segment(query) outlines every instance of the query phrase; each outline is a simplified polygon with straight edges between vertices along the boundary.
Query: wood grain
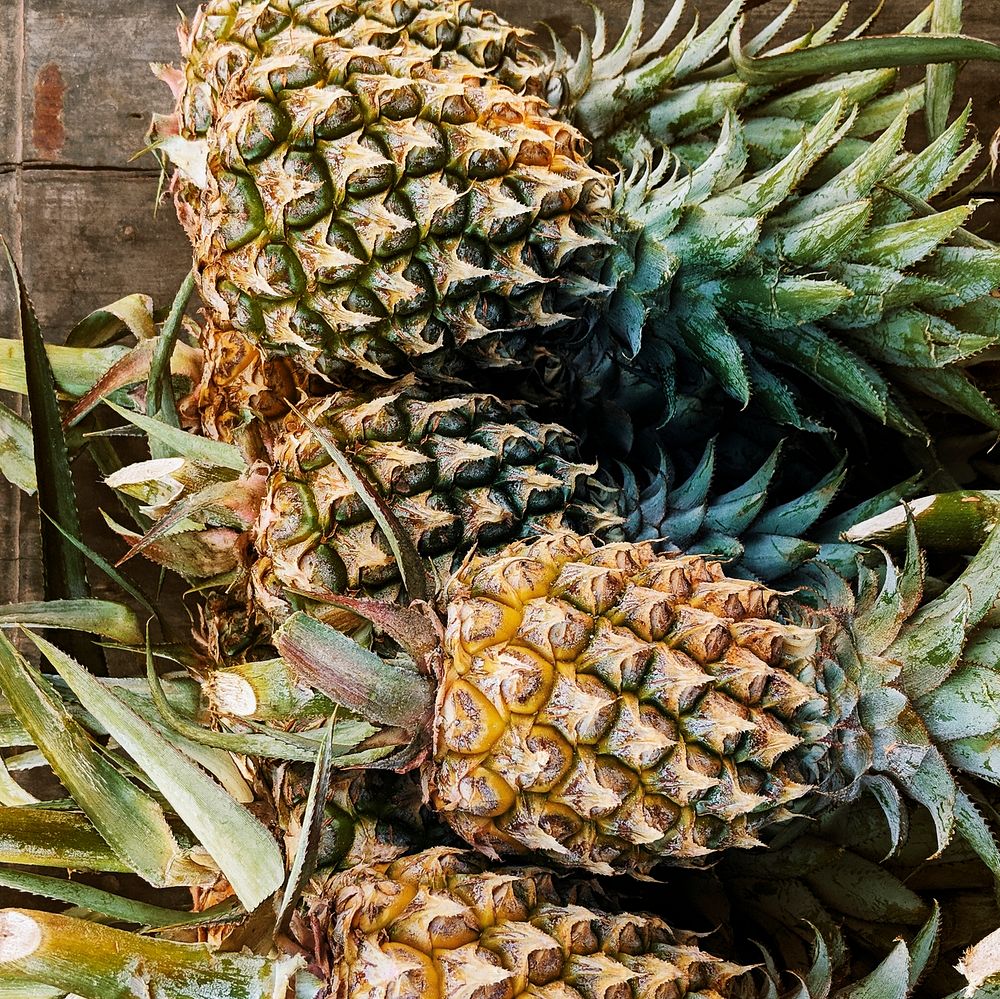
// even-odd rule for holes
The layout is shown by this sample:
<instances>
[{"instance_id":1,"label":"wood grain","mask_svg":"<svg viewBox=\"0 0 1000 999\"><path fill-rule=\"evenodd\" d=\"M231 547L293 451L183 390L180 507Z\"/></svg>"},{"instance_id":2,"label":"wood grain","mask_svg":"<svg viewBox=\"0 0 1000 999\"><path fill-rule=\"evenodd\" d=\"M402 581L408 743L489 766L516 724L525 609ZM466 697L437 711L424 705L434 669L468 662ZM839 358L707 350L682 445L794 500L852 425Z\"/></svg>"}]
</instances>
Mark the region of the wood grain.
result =
<instances>
[{"instance_id":1,"label":"wood grain","mask_svg":"<svg viewBox=\"0 0 1000 999\"><path fill-rule=\"evenodd\" d=\"M0 171L0 225L23 269L47 337L58 342L87 311L134 291L148 292L161 304L169 300L188 267L188 247L168 204L154 215L159 169L151 156L133 158L142 149L150 113L170 110L170 92L151 74L148 63L176 59L177 10L173 0L132 0L128 4L89 0L0 0ZM37 596L39 577L33 521L33 503L0 483L0 602ZM573 39L578 26L591 27L590 13L584 5L556 0L497 0L498 10L513 21L525 24L547 19L564 39ZM959 98L976 97L975 124L987 140L1000 125L1000 66L982 64L967 68L960 79ZM966 32L1000 41L995 2L969 0L966 18ZM802 0L790 27L797 34L827 19L839 6L839 0ZM925 0L888 0L879 23L885 31L898 28L918 13ZM11 297L6 277L0 274L0 328L11 329ZM621 28L627 11L627 0L605 0L611 31ZM702 0L703 23L724 8L723 0ZM855 25L873 4L857 1L847 23ZM752 14L758 22L781 9L772 1ZM668 9L667 0L650 3L650 23ZM994 213L988 231L1000 237L1000 213ZM182 0L181 7L189 15L196 9L192 0Z\"/></svg>"}]
</instances>

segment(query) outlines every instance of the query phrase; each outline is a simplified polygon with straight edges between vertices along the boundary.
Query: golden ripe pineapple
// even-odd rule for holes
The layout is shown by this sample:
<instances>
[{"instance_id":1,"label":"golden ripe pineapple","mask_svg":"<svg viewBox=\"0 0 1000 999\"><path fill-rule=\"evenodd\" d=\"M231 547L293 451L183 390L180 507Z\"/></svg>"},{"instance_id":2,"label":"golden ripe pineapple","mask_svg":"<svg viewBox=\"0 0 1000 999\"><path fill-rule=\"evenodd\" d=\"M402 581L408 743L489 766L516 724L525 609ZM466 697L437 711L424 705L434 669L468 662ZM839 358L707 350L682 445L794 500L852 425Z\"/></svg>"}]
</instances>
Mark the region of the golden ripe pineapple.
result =
<instances>
[{"instance_id":1,"label":"golden ripe pineapple","mask_svg":"<svg viewBox=\"0 0 1000 999\"><path fill-rule=\"evenodd\" d=\"M599 872L645 872L662 860L687 863L728 847L754 846L762 829L796 810L819 809L830 794L854 797L870 782L897 790L879 798L888 810L901 808L899 791L935 808L941 845L958 829L972 839L979 821L948 768L981 772L981 750L957 737L952 714L975 686L993 682L961 667L961 648L995 596L995 538L951 589L914 615L921 593L919 558L913 545L903 574L889 566L882 581L866 570L857 600L833 573L818 576L818 591L829 606L818 610L752 581L728 578L718 564L697 556L663 556L644 544L597 545L589 539L561 531L472 561L457 574L443 599L442 639L415 613L343 600L415 650L423 676L363 649L328 626L299 613L286 620L274 640L293 676L412 741L414 731L426 731L423 777L430 805L465 839L491 856L530 853ZM935 663L944 642L951 642L961 679L945 682L950 672ZM949 623L964 605L961 629Z\"/></svg>"},{"instance_id":2,"label":"golden ripe pineapple","mask_svg":"<svg viewBox=\"0 0 1000 999\"><path fill-rule=\"evenodd\" d=\"M376 999L391 994L402 999L454 999L472 994L503 996L595 996L720 997L741 994L740 987L752 990L750 968L720 959L699 947L696 935L677 931L657 917L597 911L575 903L572 887L568 890L543 869L491 870L478 856L454 851L428 851L387 864L352 870L322 886L322 900L308 909L310 922L323 928L322 944L336 979L336 994ZM304 943L310 927L304 918L300 925Z\"/></svg>"},{"instance_id":3,"label":"golden ripe pineapple","mask_svg":"<svg viewBox=\"0 0 1000 999\"><path fill-rule=\"evenodd\" d=\"M491 853L528 849L573 862L612 866L642 864L644 854L692 857L731 845L755 845L754 830L780 807L810 790L792 752L803 740L794 730L797 712L824 709L814 676L817 632L777 620L778 595L758 583L726 578L720 565L698 557L657 558L649 546L615 545L600 548L565 533L472 566L458 576L451 590L444 648L450 666L440 684L431 801L466 839Z\"/></svg>"}]
</instances>

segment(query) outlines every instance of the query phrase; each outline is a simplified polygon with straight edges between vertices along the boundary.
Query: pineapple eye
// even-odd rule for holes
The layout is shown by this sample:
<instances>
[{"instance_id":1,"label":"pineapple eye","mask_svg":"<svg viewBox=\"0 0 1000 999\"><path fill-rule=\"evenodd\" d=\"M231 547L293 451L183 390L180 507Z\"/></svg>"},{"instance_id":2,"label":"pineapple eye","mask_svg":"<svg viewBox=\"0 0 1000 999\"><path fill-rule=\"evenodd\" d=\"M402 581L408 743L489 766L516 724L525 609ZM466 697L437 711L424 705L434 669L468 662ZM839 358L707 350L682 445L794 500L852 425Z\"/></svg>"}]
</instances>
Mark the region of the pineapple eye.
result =
<instances>
[{"instance_id":1,"label":"pineapple eye","mask_svg":"<svg viewBox=\"0 0 1000 999\"><path fill-rule=\"evenodd\" d=\"M290 89L300 89L320 83L322 78L319 67L306 57L298 58L291 67L275 70L268 74L267 79L271 94L275 96L280 95L282 91Z\"/></svg>"},{"instance_id":2,"label":"pineapple eye","mask_svg":"<svg viewBox=\"0 0 1000 999\"><path fill-rule=\"evenodd\" d=\"M291 24L291 17L284 15L269 6L261 12L254 25L254 35L259 47L263 47L266 41L288 28Z\"/></svg>"},{"instance_id":3,"label":"pineapple eye","mask_svg":"<svg viewBox=\"0 0 1000 999\"><path fill-rule=\"evenodd\" d=\"M490 702L473 684L461 679L455 679L443 697L439 722L439 735L443 743L450 751L466 755L476 755L487 752L503 734L506 728L504 720Z\"/></svg>"},{"instance_id":4,"label":"pineapple eye","mask_svg":"<svg viewBox=\"0 0 1000 999\"><path fill-rule=\"evenodd\" d=\"M511 164L508 149L479 149L471 152L466 160L465 173L470 179L479 180L484 180L501 177L507 172Z\"/></svg>"},{"instance_id":5,"label":"pineapple eye","mask_svg":"<svg viewBox=\"0 0 1000 999\"><path fill-rule=\"evenodd\" d=\"M258 256L256 266L257 273L270 291L261 293L262 297L279 298L291 298L302 294L306 286L306 278L301 263L291 248L283 243L272 243L266 247L263 253Z\"/></svg>"},{"instance_id":6,"label":"pineapple eye","mask_svg":"<svg viewBox=\"0 0 1000 999\"><path fill-rule=\"evenodd\" d=\"M325 113L315 126L315 136L318 141L333 141L359 130L364 124L363 108L357 97L345 91L343 94L331 100Z\"/></svg>"},{"instance_id":7,"label":"pineapple eye","mask_svg":"<svg viewBox=\"0 0 1000 999\"><path fill-rule=\"evenodd\" d=\"M421 99L419 93L411 86L402 86L397 89L382 94L379 100L379 112L382 117L395 121L416 117L421 109Z\"/></svg>"},{"instance_id":8,"label":"pineapple eye","mask_svg":"<svg viewBox=\"0 0 1000 999\"><path fill-rule=\"evenodd\" d=\"M276 105L268 101L256 101L247 105L237 135L237 147L241 156L246 163L254 163L264 158L282 142L287 139L291 124L288 115Z\"/></svg>"},{"instance_id":9,"label":"pineapple eye","mask_svg":"<svg viewBox=\"0 0 1000 999\"><path fill-rule=\"evenodd\" d=\"M334 210L334 198L329 179L322 162L312 155L304 152L291 151L285 159L284 167L289 175L297 180L307 192L286 205L284 212L286 224L292 227L302 228L314 224Z\"/></svg>"},{"instance_id":10,"label":"pineapple eye","mask_svg":"<svg viewBox=\"0 0 1000 999\"><path fill-rule=\"evenodd\" d=\"M219 184L221 199L225 209L219 231L226 250L234 250L249 243L265 230L265 213L262 200L252 178L244 174L222 173L219 178Z\"/></svg>"}]
</instances>

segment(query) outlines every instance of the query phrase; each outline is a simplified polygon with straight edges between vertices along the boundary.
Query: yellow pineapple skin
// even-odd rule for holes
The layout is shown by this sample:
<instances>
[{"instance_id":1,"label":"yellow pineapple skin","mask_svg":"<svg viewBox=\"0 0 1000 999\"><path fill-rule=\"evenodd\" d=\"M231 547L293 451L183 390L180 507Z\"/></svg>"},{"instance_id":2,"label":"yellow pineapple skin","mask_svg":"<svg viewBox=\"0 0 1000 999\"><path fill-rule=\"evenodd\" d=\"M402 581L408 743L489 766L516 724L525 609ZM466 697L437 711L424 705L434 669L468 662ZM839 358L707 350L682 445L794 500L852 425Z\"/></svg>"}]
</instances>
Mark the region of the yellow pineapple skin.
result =
<instances>
[{"instance_id":1,"label":"yellow pineapple skin","mask_svg":"<svg viewBox=\"0 0 1000 999\"><path fill-rule=\"evenodd\" d=\"M818 631L780 621L777 594L758 583L726 578L719 564L696 556L666 557L641 544L596 545L587 538L561 532L507 548L501 556L474 560L454 578L449 594L443 671L437 697L433 763L426 778L432 804L466 841L491 855L530 853L601 873L646 871L659 861L689 862L726 847L756 845L755 829L783 814L783 806L810 790L796 766L797 718L825 715L827 704L814 672Z\"/></svg>"},{"instance_id":2,"label":"yellow pineapple skin","mask_svg":"<svg viewBox=\"0 0 1000 999\"><path fill-rule=\"evenodd\" d=\"M716 958L698 947L694 935L676 931L656 917L600 912L574 903L572 893L557 887L551 873L541 869L485 870L481 857L439 848L385 864L352 870L323 885L314 885L311 919L297 922L303 944L316 944L308 932L318 926L325 929L327 994L342 999L457 999L473 995L490 999L632 999L682 999L690 995L712 999L731 994L748 969Z\"/></svg>"}]
</instances>

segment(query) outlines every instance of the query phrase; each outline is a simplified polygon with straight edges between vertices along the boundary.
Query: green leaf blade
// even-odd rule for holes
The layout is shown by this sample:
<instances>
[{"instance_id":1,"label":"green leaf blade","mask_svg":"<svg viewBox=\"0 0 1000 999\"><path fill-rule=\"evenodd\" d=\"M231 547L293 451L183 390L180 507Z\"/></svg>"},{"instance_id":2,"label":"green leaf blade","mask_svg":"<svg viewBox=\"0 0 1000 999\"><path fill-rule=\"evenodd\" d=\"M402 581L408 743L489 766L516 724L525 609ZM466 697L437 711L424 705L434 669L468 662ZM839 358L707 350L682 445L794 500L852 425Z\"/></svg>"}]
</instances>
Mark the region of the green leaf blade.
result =
<instances>
[{"instance_id":1,"label":"green leaf blade","mask_svg":"<svg viewBox=\"0 0 1000 999\"><path fill-rule=\"evenodd\" d=\"M184 754L164 740L153 727L79 665L41 637L28 631L29 637L70 687L83 706L98 720L141 768L217 863L245 907L250 911L276 891L284 881L284 863L278 845L264 826ZM239 851L233 851L233 843L240 845Z\"/></svg>"}]
</instances>

